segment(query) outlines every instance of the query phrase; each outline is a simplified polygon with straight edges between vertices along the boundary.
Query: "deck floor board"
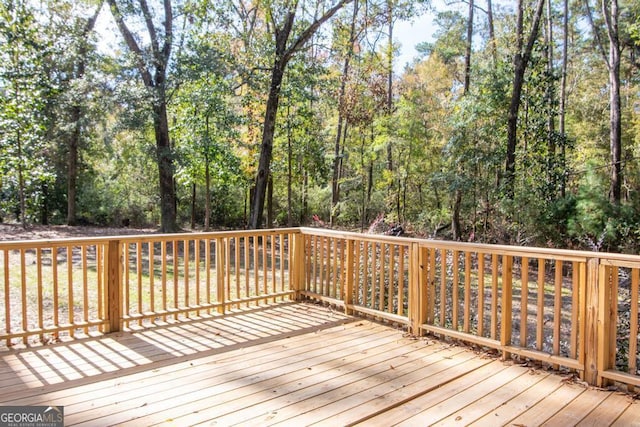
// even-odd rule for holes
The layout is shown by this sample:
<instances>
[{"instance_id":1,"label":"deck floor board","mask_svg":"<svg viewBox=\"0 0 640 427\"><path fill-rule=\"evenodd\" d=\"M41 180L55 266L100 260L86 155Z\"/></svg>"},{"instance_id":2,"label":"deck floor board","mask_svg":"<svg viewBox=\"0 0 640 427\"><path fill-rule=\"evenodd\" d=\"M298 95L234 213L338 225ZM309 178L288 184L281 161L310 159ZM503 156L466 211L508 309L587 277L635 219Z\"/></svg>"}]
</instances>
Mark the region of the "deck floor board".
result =
<instances>
[{"instance_id":1,"label":"deck floor board","mask_svg":"<svg viewBox=\"0 0 640 427\"><path fill-rule=\"evenodd\" d=\"M8 350L0 353L0 405L62 405L65 412L65 426L128 425L194 425L371 426L475 425L480 426L517 425L638 425L640 405L625 394L588 388L566 381L560 375L504 362L467 348L427 338L414 339L398 328L343 314L319 305L299 303L279 303L251 310L239 310L224 316L204 316L181 323L169 322L155 327L32 348Z\"/></svg>"}]
</instances>

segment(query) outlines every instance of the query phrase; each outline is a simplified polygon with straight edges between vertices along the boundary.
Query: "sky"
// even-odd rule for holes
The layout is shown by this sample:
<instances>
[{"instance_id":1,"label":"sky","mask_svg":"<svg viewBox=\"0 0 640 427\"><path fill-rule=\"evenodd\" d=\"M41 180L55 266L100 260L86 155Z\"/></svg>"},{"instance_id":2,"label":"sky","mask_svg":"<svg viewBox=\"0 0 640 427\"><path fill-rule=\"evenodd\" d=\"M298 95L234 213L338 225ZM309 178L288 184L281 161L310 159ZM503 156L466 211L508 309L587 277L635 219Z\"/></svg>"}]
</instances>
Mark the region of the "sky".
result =
<instances>
[{"instance_id":1,"label":"sky","mask_svg":"<svg viewBox=\"0 0 640 427\"><path fill-rule=\"evenodd\" d=\"M395 35L394 40L400 44L400 55L395 59L394 67L397 73L402 71L407 63L411 63L418 53L415 47L418 44L427 41L433 41L434 28L432 23L433 17L433 13L427 13L411 21L401 21L397 23L394 29Z\"/></svg>"}]
</instances>

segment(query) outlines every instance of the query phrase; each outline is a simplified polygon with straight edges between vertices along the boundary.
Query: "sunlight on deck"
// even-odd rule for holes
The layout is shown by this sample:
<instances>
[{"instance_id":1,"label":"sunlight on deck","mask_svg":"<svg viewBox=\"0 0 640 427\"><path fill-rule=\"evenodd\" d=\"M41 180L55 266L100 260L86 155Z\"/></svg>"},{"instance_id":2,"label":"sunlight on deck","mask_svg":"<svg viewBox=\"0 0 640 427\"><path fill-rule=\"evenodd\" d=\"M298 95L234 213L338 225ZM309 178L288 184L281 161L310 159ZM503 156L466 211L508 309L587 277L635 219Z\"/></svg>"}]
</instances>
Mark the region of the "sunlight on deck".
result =
<instances>
[{"instance_id":1,"label":"sunlight on deck","mask_svg":"<svg viewBox=\"0 0 640 427\"><path fill-rule=\"evenodd\" d=\"M192 425L202 423L213 425L351 425L376 426L401 425L540 425L572 425L582 421L592 425L639 425L640 406L627 395L588 388L568 376L562 377L550 371L498 360L495 356L425 337L415 339L400 328L342 314L322 305L301 303L280 303L228 314L224 317L208 317L136 331L122 332L97 338L0 353L0 405L61 405L65 407L65 425Z\"/></svg>"}]
</instances>

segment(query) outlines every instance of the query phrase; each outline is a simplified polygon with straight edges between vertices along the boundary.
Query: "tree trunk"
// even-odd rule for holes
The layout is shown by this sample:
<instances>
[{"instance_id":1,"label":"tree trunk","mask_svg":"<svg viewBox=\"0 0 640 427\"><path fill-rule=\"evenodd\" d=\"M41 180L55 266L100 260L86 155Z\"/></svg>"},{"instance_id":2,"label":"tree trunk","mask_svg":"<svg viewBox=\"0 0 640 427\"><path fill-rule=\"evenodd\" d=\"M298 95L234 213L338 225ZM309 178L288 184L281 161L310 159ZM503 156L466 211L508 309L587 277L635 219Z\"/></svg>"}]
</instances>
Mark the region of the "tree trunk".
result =
<instances>
[{"instance_id":1,"label":"tree trunk","mask_svg":"<svg viewBox=\"0 0 640 427\"><path fill-rule=\"evenodd\" d=\"M609 51L606 55L600 33L594 23L588 0L584 0L587 16L594 34L595 43L603 58L607 67L609 75L610 128L611 185L610 190L610 200L616 205L620 203L621 199L622 168L621 161L621 111L620 88L620 48L618 23L619 13L617 0L602 0L601 5L609 42Z\"/></svg>"},{"instance_id":2,"label":"tree trunk","mask_svg":"<svg viewBox=\"0 0 640 427\"><path fill-rule=\"evenodd\" d=\"M18 174L18 181L19 203L19 214L22 227L26 229L27 225L26 218L26 202L25 189L23 152L22 147L22 141L21 130L17 128L17 136L16 140L17 144L17 150L18 160L17 164Z\"/></svg>"},{"instance_id":3,"label":"tree trunk","mask_svg":"<svg viewBox=\"0 0 640 427\"><path fill-rule=\"evenodd\" d=\"M287 108L287 226L292 228L293 222L293 188L292 190L293 182L292 184L293 176L293 164L292 141L292 136L290 118L290 105Z\"/></svg>"},{"instance_id":4,"label":"tree trunk","mask_svg":"<svg viewBox=\"0 0 640 427\"><path fill-rule=\"evenodd\" d=\"M161 232L174 232L178 230L177 221L177 201L175 191L173 157L171 148L167 113L166 80L166 70L171 54L173 31L173 12L170 0L164 0L164 18L163 22L164 30L164 40L161 46L158 34L151 19L152 15L146 0L139 0L139 4L143 14L149 34L154 71L149 69L144 59L149 55L141 49L138 43L139 38L135 37L126 24L118 6L116 0L107 0L114 19L129 49L135 57L137 67L145 86L155 94L152 104L157 159L159 175L160 204L161 216Z\"/></svg>"},{"instance_id":5,"label":"tree trunk","mask_svg":"<svg viewBox=\"0 0 640 427\"><path fill-rule=\"evenodd\" d=\"M393 32L394 28L393 9L393 0L388 0L387 2L388 35L387 58L388 73L387 82L387 90L386 113L390 124L393 111ZM388 140L386 148L387 154L387 163L386 167L391 178L389 185L389 194L397 199L397 194L393 194L396 190L396 179L393 174L394 169L393 156L393 147L391 135L390 136L391 130L390 128L386 131L390 134L387 135ZM399 211L395 214L399 217ZM396 205L396 210L399 208Z\"/></svg>"},{"instance_id":6,"label":"tree trunk","mask_svg":"<svg viewBox=\"0 0 640 427\"><path fill-rule=\"evenodd\" d=\"M556 101L554 74L554 52L553 47L554 43L553 34L553 13L551 0L547 0L546 23L546 30L545 37L547 53L547 62L546 66L547 80L546 96L547 101L547 181L549 184L549 191L546 196L554 200L557 196L557 189L556 172L557 168L556 153L556 147L555 122L556 118L555 105Z\"/></svg>"},{"instance_id":7,"label":"tree trunk","mask_svg":"<svg viewBox=\"0 0 640 427\"><path fill-rule=\"evenodd\" d=\"M209 149L209 145L207 147L205 158L205 212L204 227L205 231L209 231L210 227L211 209L211 183L210 168ZM206 117L206 132L207 144L209 144L209 117Z\"/></svg>"},{"instance_id":8,"label":"tree trunk","mask_svg":"<svg viewBox=\"0 0 640 427\"><path fill-rule=\"evenodd\" d=\"M343 150L341 147L341 142L343 138L344 106L344 99L346 92L346 86L348 78L348 74L350 69L350 61L353 54L355 39L355 28L357 16L359 8L359 1L355 0L353 10L350 30L348 50L344 61L338 100L338 119L335 142L333 169L332 182L332 202L330 216L330 224L332 225L336 213L335 208L339 201L340 195L340 181L343 158L341 154Z\"/></svg>"},{"instance_id":9,"label":"tree trunk","mask_svg":"<svg viewBox=\"0 0 640 427\"><path fill-rule=\"evenodd\" d=\"M191 202L191 229L194 230L196 226L196 182L192 183Z\"/></svg>"},{"instance_id":10,"label":"tree trunk","mask_svg":"<svg viewBox=\"0 0 640 427\"><path fill-rule=\"evenodd\" d=\"M168 120L166 106L166 102L162 96L162 100L154 107L154 127L156 143L156 151L159 175L160 193L161 198L160 202L161 216L161 232L169 233L177 231L176 212L176 201L174 182L174 173L173 158L169 135Z\"/></svg>"},{"instance_id":11,"label":"tree trunk","mask_svg":"<svg viewBox=\"0 0 640 427\"><path fill-rule=\"evenodd\" d=\"M465 95L468 94L470 88L471 66L472 44L473 35L474 15L474 0L469 0L468 12L467 27L466 47L465 52L465 66L464 85L464 89L463 91Z\"/></svg>"},{"instance_id":12,"label":"tree trunk","mask_svg":"<svg viewBox=\"0 0 640 427\"><path fill-rule=\"evenodd\" d=\"M495 35L493 15L492 4L492 0L487 0L487 13L489 37L490 49L492 56L494 66L497 63L497 48L495 39Z\"/></svg>"},{"instance_id":13,"label":"tree trunk","mask_svg":"<svg viewBox=\"0 0 640 427\"><path fill-rule=\"evenodd\" d=\"M610 0L610 11L606 7L606 1L602 1L603 14L606 18L609 41L609 65L608 69L609 73L610 101L610 144L612 168L611 169L611 199L614 204L618 205L621 201L622 169L621 160L621 110L620 87L620 51L618 21L618 0Z\"/></svg>"},{"instance_id":14,"label":"tree trunk","mask_svg":"<svg viewBox=\"0 0 640 427\"><path fill-rule=\"evenodd\" d=\"M255 229L261 227L267 187L269 177L277 112L282 81L287 64L294 54L312 37L322 24L328 20L351 0L340 0L334 7L330 9L320 18L311 23L308 27L301 32L300 36L287 47L289 38L294 25L296 3L293 4L292 9L288 10L282 24L274 23L275 30L275 56L272 71L270 87L265 114L259 161L254 194L251 205L249 227ZM273 14L271 10L272 19Z\"/></svg>"},{"instance_id":15,"label":"tree trunk","mask_svg":"<svg viewBox=\"0 0 640 427\"><path fill-rule=\"evenodd\" d=\"M81 106L76 104L71 108L71 120L74 124L74 128L70 139L68 148L67 181L67 225L76 225L76 209L77 187L78 161L82 127L81 123L82 115L82 110ZM86 69L87 51L88 51L87 42L88 36L92 32L104 1L100 1L93 16L87 20L83 33L83 38L80 42L80 46L78 50L77 65L74 78L79 79L84 77Z\"/></svg>"},{"instance_id":16,"label":"tree trunk","mask_svg":"<svg viewBox=\"0 0 640 427\"><path fill-rule=\"evenodd\" d=\"M507 141L506 163L505 170L505 194L506 198L512 200L514 196L515 186L516 157L518 114L520 106L525 73L538 32L544 4L544 0L538 0L535 14L531 30L526 47L523 51L524 37L523 23L524 19L524 0L518 0L518 6L516 52L514 56L514 77L513 86L508 116Z\"/></svg>"},{"instance_id":17,"label":"tree trunk","mask_svg":"<svg viewBox=\"0 0 640 427\"><path fill-rule=\"evenodd\" d=\"M568 0L563 0L563 40L562 63L561 81L560 88L559 124L559 132L564 141L561 147L561 163L563 168L565 167L566 153L565 117L566 113L567 90L566 89L567 76L568 58L568 49L569 13L569 9ZM566 179L564 178L565 174L563 173L560 186L560 193L563 198L566 196Z\"/></svg>"},{"instance_id":18,"label":"tree trunk","mask_svg":"<svg viewBox=\"0 0 640 427\"><path fill-rule=\"evenodd\" d=\"M249 226L253 229L261 228L262 222L262 215L264 208L267 186L269 179L276 120L280 91L286 65L280 57L274 65L271 78L271 83L263 127L262 141L258 169L256 179L254 196L252 200Z\"/></svg>"},{"instance_id":19,"label":"tree trunk","mask_svg":"<svg viewBox=\"0 0 640 427\"><path fill-rule=\"evenodd\" d=\"M270 174L269 177L267 189L267 228L273 228L274 224L274 219L273 196L273 175Z\"/></svg>"},{"instance_id":20,"label":"tree trunk","mask_svg":"<svg viewBox=\"0 0 640 427\"><path fill-rule=\"evenodd\" d=\"M463 92L464 96L468 95L470 89L471 67L472 46L473 38L474 12L474 1L470 0L468 7L467 29L465 55L465 68ZM462 231L460 215L462 206L462 200L463 192L458 182L455 189L452 210L452 216L451 223L453 240L461 240L462 235ZM458 163L458 176L464 176L464 171L460 163ZM462 138L466 139L468 135L464 134Z\"/></svg>"}]
</instances>

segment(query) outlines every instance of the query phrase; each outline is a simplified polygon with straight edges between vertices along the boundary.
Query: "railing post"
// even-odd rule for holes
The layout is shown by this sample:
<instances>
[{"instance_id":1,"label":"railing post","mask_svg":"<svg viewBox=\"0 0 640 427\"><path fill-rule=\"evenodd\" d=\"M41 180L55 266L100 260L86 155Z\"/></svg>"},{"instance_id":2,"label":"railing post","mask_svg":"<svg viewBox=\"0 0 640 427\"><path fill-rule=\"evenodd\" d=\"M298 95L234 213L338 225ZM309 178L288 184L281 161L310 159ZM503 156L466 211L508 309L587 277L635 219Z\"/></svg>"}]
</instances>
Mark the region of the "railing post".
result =
<instances>
[{"instance_id":1,"label":"railing post","mask_svg":"<svg viewBox=\"0 0 640 427\"><path fill-rule=\"evenodd\" d=\"M586 279L585 312L585 329L581 332L585 335L583 353L584 351L584 380L591 385L596 385L598 377L598 322L599 278L599 258L591 258L587 260Z\"/></svg>"},{"instance_id":2,"label":"railing post","mask_svg":"<svg viewBox=\"0 0 640 427\"><path fill-rule=\"evenodd\" d=\"M301 300L301 292L304 288L304 284L306 275L305 237L300 231L292 235L293 239L292 258L290 267L290 285L295 292L294 298L297 302Z\"/></svg>"},{"instance_id":3,"label":"railing post","mask_svg":"<svg viewBox=\"0 0 640 427\"><path fill-rule=\"evenodd\" d=\"M421 284L426 283L425 266L426 261L425 252L421 250L420 245L416 242L412 242L409 248L409 291L408 316L410 323L411 333L417 336L422 334L421 325L425 323L426 317L426 288Z\"/></svg>"},{"instance_id":4,"label":"railing post","mask_svg":"<svg viewBox=\"0 0 640 427\"><path fill-rule=\"evenodd\" d=\"M615 326L616 304L612 304L612 292L617 285L617 268L600 264L598 270L598 312L597 327L597 372L596 385L600 387L607 386L610 381L602 377L602 373L613 366L615 358L615 341L616 337Z\"/></svg>"},{"instance_id":5,"label":"railing post","mask_svg":"<svg viewBox=\"0 0 640 427\"><path fill-rule=\"evenodd\" d=\"M353 314L353 310L351 307L353 306L354 290L354 241L349 238L346 242L346 274L345 287L343 296L343 300L345 304L345 313L349 315Z\"/></svg>"},{"instance_id":6,"label":"railing post","mask_svg":"<svg viewBox=\"0 0 640 427\"><path fill-rule=\"evenodd\" d=\"M105 258L106 265L105 272L105 280L107 293L106 302L106 312L109 325L109 333L117 332L121 330L122 307L122 258L120 240L109 240L107 244Z\"/></svg>"},{"instance_id":7,"label":"railing post","mask_svg":"<svg viewBox=\"0 0 640 427\"><path fill-rule=\"evenodd\" d=\"M511 345L512 325L512 280L513 258L512 256L505 255L502 259L502 322L500 334L501 346L504 347ZM502 360L506 360L510 357L510 353L504 350L503 349Z\"/></svg>"}]
</instances>

